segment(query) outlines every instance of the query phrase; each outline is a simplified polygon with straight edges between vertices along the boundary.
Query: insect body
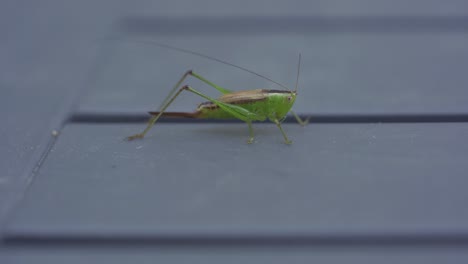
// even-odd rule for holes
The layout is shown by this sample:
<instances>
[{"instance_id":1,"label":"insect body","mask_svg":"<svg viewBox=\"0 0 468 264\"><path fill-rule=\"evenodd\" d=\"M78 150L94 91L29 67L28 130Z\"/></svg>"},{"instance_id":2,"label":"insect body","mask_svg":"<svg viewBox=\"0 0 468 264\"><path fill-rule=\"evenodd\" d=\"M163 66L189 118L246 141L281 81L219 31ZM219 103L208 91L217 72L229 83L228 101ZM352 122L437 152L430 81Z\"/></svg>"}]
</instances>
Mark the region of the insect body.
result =
<instances>
[{"instance_id":1,"label":"insect body","mask_svg":"<svg viewBox=\"0 0 468 264\"><path fill-rule=\"evenodd\" d=\"M286 145L291 143L283 129L281 123L289 112L292 112L298 122L302 125L308 124L308 119L304 121L296 114L291 109L296 99L297 93L297 81L299 76L300 60L299 56L298 73L296 83L296 88L294 91L286 90L269 90L265 89L247 90L234 92L221 87L213 83L190 70L186 72L173 88L162 104L158 112L149 112L152 116L149 121L147 126L143 132L127 137L128 141L138 138L143 138L145 135L161 116L195 118L226 119L239 119L247 123L249 130L249 134L248 143L252 143L254 139L253 127L251 122L269 120L275 123L280 130L284 138ZM208 101L200 104L195 112L164 112L167 108L177 97L183 91L189 91L202 97ZM212 98L202 93L187 85L180 87L184 81L188 76L192 76L202 81L216 89L223 94L218 99ZM154 44L201 56L210 59L214 59L205 55L168 46L163 44L153 43ZM214 60L251 72L250 70L216 59ZM256 73L253 73L259 76L282 86L284 86Z\"/></svg>"}]
</instances>

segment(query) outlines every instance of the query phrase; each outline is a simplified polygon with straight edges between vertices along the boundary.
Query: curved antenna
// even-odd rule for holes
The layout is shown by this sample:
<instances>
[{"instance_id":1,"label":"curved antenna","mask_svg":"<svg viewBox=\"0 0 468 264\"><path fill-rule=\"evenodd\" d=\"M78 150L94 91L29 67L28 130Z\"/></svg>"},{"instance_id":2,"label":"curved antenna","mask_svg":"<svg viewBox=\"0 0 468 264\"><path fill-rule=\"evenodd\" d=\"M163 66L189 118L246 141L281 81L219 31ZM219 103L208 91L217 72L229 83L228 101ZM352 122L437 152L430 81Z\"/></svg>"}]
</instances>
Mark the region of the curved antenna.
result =
<instances>
[{"instance_id":1,"label":"curved antenna","mask_svg":"<svg viewBox=\"0 0 468 264\"><path fill-rule=\"evenodd\" d=\"M301 53L299 53L299 56L297 70L297 77L296 79L295 90L293 91L297 92L299 79L301 64Z\"/></svg>"},{"instance_id":2,"label":"curved antenna","mask_svg":"<svg viewBox=\"0 0 468 264\"><path fill-rule=\"evenodd\" d=\"M217 58L213 57L197 52L181 48L180 48L165 44L150 40L134 40L137 42L154 45L181 52L201 57L210 60L218 62L229 66L234 67L262 78L279 86L288 90L290 89L286 86L269 78L265 76L248 69L228 62Z\"/></svg>"}]
</instances>

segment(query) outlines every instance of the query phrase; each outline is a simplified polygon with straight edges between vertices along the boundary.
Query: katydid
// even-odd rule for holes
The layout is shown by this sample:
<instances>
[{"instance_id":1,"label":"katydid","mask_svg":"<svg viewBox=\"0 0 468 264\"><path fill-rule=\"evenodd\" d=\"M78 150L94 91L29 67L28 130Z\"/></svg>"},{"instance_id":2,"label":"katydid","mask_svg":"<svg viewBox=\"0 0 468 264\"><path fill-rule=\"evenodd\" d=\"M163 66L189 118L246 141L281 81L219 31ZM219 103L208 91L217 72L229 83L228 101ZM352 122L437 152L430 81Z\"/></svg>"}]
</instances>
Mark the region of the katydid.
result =
<instances>
[{"instance_id":1,"label":"katydid","mask_svg":"<svg viewBox=\"0 0 468 264\"><path fill-rule=\"evenodd\" d=\"M200 75L190 70L184 73L180 79L175 85L165 99L157 112L149 112L152 116L149 120L146 128L140 133L127 137L127 140L132 140L138 138L143 138L146 134L161 116L168 117L200 118L215 119L239 119L247 123L249 131L249 136L247 143L253 143L254 137L252 122L270 120L279 128L287 145L293 143L287 136L281 125L287 114L291 112L299 124L303 126L307 124L310 118L303 120L294 112L291 109L296 99L300 68L301 58L300 53L299 56L295 89L291 91L287 87L264 76L250 70L213 57L196 52L175 47L151 41L145 41L143 42L163 47L198 56L232 66L248 72L274 83L286 89L287 90L274 90L262 89L235 91L231 91L213 83ZM164 112L178 96L183 91L188 91L200 96L209 101L201 103L194 112ZM184 81L188 76L192 76L198 79L219 91L222 95L216 99L208 96L196 90L188 85L181 86Z\"/></svg>"}]
</instances>

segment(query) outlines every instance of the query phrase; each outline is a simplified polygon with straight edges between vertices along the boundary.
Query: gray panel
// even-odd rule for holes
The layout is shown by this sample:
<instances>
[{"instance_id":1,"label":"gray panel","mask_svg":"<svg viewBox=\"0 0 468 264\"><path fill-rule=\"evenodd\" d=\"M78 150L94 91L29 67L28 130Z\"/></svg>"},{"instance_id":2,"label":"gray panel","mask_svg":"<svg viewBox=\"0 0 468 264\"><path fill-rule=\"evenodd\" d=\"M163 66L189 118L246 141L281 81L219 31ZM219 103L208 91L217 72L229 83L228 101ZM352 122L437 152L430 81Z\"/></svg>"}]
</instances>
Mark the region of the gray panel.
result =
<instances>
[{"instance_id":1,"label":"gray panel","mask_svg":"<svg viewBox=\"0 0 468 264\"><path fill-rule=\"evenodd\" d=\"M440 233L466 232L468 228L467 191L468 143L459 139L468 133L468 124L313 124L305 128L291 124L285 125L286 131L295 142L292 146L283 145L280 133L274 125L256 125L256 144L246 145L247 129L244 124L160 124L142 141L125 142L122 138L143 128L143 124L135 125L112 124L102 125L68 125L58 140L7 228L7 235L28 234L82 235L87 234L146 236L153 234L236 233L253 232L279 234L298 231L320 234L344 234L405 232Z\"/></svg>"},{"instance_id":2,"label":"gray panel","mask_svg":"<svg viewBox=\"0 0 468 264\"><path fill-rule=\"evenodd\" d=\"M92 9L100 15L83 20L81 12L88 12L90 8L83 4L63 3L59 1L24 1L20 2L10 1L0 1L0 118L2 122L0 128L0 226L3 222L3 217L12 205L22 194L34 168L40 161L50 142L52 129L59 129L66 117L73 101L86 81L88 72L92 67L99 46L93 40L102 35L109 21L109 5L100 8L93 2Z\"/></svg>"},{"instance_id":3,"label":"gray panel","mask_svg":"<svg viewBox=\"0 0 468 264\"><path fill-rule=\"evenodd\" d=\"M153 38L157 41L195 50L251 69L294 88L298 53L302 52L303 60L298 98L295 108L298 112L320 114L363 114L468 113L468 78L464 71L468 66L468 33L430 33L396 34L321 34L287 35L283 34L219 36L211 35L179 35ZM120 112L124 111L143 112L156 109L172 87L186 70L191 69L220 85L233 90L264 88L276 89L281 88L257 77L219 63L151 45L131 41L139 37L130 37L126 40L103 42L109 58L103 65L90 92L79 107L81 112ZM203 99L191 94L186 94L177 99L171 110L193 110ZM185 82L213 96L218 96L214 90L192 77Z\"/></svg>"},{"instance_id":4,"label":"gray panel","mask_svg":"<svg viewBox=\"0 0 468 264\"><path fill-rule=\"evenodd\" d=\"M296 263L354 263L358 264L365 263L379 263L383 264L404 263L424 264L437 263L464 263L468 261L467 249L458 247L452 248L436 248L432 247L412 248L382 248L340 247L334 248L317 246L289 247L272 247L268 246L254 247L231 246L227 247L173 247L169 246L159 247L155 246L133 247L103 247L93 248L77 246L73 248L26 248L22 250L9 250L0 255L0 262L7 264L16 263L26 264L31 263L57 264L68 263L181 263Z\"/></svg>"},{"instance_id":5,"label":"gray panel","mask_svg":"<svg viewBox=\"0 0 468 264\"><path fill-rule=\"evenodd\" d=\"M175 2L170 0L160 1L144 0L146 1L138 1L138 5L130 1L133 4L126 6L128 13L138 13L169 16L185 16L189 15L208 16L216 16L263 15L282 15L286 14L299 15L327 15L331 16L350 15L358 16L363 15L375 15L379 16L392 15L453 15L466 15L468 11L466 1L460 0L454 0L444 1L440 0L412 1L399 0L395 1L382 0L378 1L372 0L314 0L274 1L267 4L262 1L243 0L234 2L220 2L215 0L191 1Z\"/></svg>"}]
</instances>

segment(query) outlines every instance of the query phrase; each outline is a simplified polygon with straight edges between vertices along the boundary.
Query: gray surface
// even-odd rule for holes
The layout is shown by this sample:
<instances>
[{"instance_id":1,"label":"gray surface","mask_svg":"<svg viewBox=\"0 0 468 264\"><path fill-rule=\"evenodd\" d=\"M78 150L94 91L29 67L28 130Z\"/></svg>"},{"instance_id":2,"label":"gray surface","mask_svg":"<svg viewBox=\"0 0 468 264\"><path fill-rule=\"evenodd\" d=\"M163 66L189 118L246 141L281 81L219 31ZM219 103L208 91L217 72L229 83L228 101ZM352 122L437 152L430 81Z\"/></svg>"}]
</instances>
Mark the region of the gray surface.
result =
<instances>
[{"instance_id":1,"label":"gray surface","mask_svg":"<svg viewBox=\"0 0 468 264\"><path fill-rule=\"evenodd\" d=\"M468 183L466 176L468 152L468 144L458 139L468 132L468 124L435 124L315 124L304 128L290 123L284 127L295 143L291 146L283 145L280 133L274 125L256 125L257 143L246 145L247 127L243 124L164 124L154 129L149 137L141 141L125 142L121 138L142 129L143 125L68 125L53 148L24 199L6 229L7 235L47 234L68 236L88 234L119 235L138 234L145 235L195 233L221 233L308 232L320 234L390 232L468 232L468 211L465 205L468 197L465 187Z\"/></svg>"},{"instance_id":2,"label":"gray surface","mask_svg":"<svg viewBox=\"0 0 468 264\"><path fill-rule=\"evenodd\" d=\"M296 142L290 149L282 145L277 128L262 125L258 129L258 144L245 147L245 127L239 124L229 125L228 130L212 125L188 125L178 138L166 134L163 152L181 159L178 150L196 157L210 157L217 153L200 154L207 147L219 150L228 143L230 155L237 154L235 163L248 159L236 168L257 170L253 165L261 152L274 151L278 159L288 151L298 151L313 142L326 153L314 153L318 167L325 176L326 165L337 171L337 162L349 157L348 165L366 161L346 156L351 150L376 155L368 158L378 163L355 168L349 167L349 174L360 181L345 180L349 185L341 185L343 174L336 174L319 181L349 197L337 196L313 186L314 193L306 193L307 185L290 194L279 192L303 181L314 181L303 173L289 182L260 173L254 177L221 178L221 183L212 173L207 180L199 176L187 182L164 182L153 174L133 175L129 163L140 171L161 161L146 159L161 154L153 149L161 144L156 135L177 125L164 124L150 139L137 143L122 143L119 139L144 125L107 124L70 124L57 145L65 153L47 153L54 140L50 135L52 129L61 128L75 101L80 103L80 109L96 114L114 112L132 113L145 111L159 104L159 96L187 67L201 69L205 75L230 88L264 86L262 81L236 71L187 56L127 43L110 44L101 40L121 30L114 26L128 18L181 19L250 15L256 17L280 15L282 20L299 15L331 21L354 21L354 32L317 30L303 36L274 34L255 37L238 34L237 40L225 35L225 40L213 36L179 35L165 36L168 42L179 40L178 46L191 48L253 68L289 85L293 83L296 55L300 50L306 57L297 108L300 112L323 113L352 113L370 111L374 113L466 113L466 80L462 70L466 68L466 1L443 1L291 1L266 5L262 2L174 1L6 1L0 3L0 119L4 121L0 129L0 225L7 223L8 240L0 245L0 263L134 262L136 256L142 261L153 263L159 260L167 262L275 262L312 260L328 263L373 263L377 262L446 263L466 262L466 211L461 200L466 200L460 186L464 186L462 158L466 160L466 147L460 139L466 132L465 124L388 124L388 133L375 128L364 130L372 125L335 125L344 128L340 139L351 145L338 146L333 142L319 142L308 134L327 136L329 140L338 134L317 133L324 125L311 126L303 130L288 124L288 131ZM152 203L170 213L165 223L188 227L179 233L204 226L202 211L215 216L211 221L233 226L233 219L244 219L246 226L260 226L258 221L248 221L256 211L247 211L248 206L267 204L253 187L266 183L260 190L269 195L276 194L277 207L268 204L257 212L274 214L296 199L317 195L327 196L334 207L328 208L314 200L309 208L326 210L327 214L310 222L322 228L332 216L351 217L350 227L359 227L358 216L359 211L371 223L381 225L359 228L359 234L381 234L384 240L400 233L400 240L375 247L368 242L354 248L352 243L324 246L320 243L273 247L263 245L261 240L256 246L217 248L210 245L155 245L151 241L133 244L147 232L151 239L159 229L150 220L137 217L151 216L160 222L165 217L155 212L140 213ZM171 210L172 201L143 200L159 196L178 197L175 192L145 193L153 187L142 185L157 182L187 191ZM177 208L198 208L202 209L194 226L182 220L168 223L179 214L189 215L190 211L179 212ZM220 222L228 217L209 210L227 202L234 204L233 210L248 213ZM175 105L174 109L191 110L199 98L188 96ZM395 22L414 21L417 26L389 31L385 21ZM110 240L94 240L99 234L112 235L113 230L124 237L122 246ZM292 215L266 220L271 225L298 222ZM340 237L348 223L335 220L329 223ZM74 155L80 160L64 162L63 168L52 159ZM362 19L377 19L375 25L364 25L363 31L355 27ZM200 200L188 200L194 193L213 202L201 207ZM306 214L305 204L299 202L289 212ZM75 139L65 141L67 137L79 131L101 131L95 135L75 134ZM79 167L80 173L64 165L79 166L86 160L96 167ZM112 137L93 145L107 128ZM397 147L403 148L406 159L389 159L398 153ZM53 234L67 236L72 240L55 243ZM375 131L379 136L400 135L400 138L382 137L366 142ZM337 211L332 210L353 202L362 202L356 206ZM219 43L227 43L237 54L219 48ZM407 243L405 235L413 234L418 245ZM284 166L266 169L279 174L289 167ZM376 167L394 162L388 173ZM77 215L78 211L87 212L95 209L96 215ZM78 96L88 89L90 93L81 102ZM18 204L32 181L31 192ZM35 233L50 243L31 239ZM126 159L127 168L113 162ZM45 222L48 218L57 220L58 226ZM63 205L47 216L53 205ZM217 170L214 163L199 164ZM81 235L85 242L95 242L88 245L76 240ZM235 190L242 191L240 200L236 200ZM150 38L163 39L150 30ZM15 242L11 238L29 234ZM191 40L191 45L181 44L182 40ZM371 144L385 144L385 150ZM195 141L186 135L201 136ZM42 188L53 193L37 193ZM401 140L415 135L414 141ZM216 188L229 191L216 194ZM374 215L366 208L377 208ZM107 221L112 225L99 230ZM89 198L85 188L91 185ZM148 157L135 160L146 152ZM80 145L69 149L71 142ZM298 140L309 143L298 146ZM392 224L382 216L395 220ZM381 25L383 34L376 34ZM116 188L99 189L105 185ZM292 163L308 158L300 157ZM109 220L107 216L120 216ZM383 198L395 198L395 202Z\"/></svg>"},{"instance_id":3,"label":"gray surface","mask_svg":"<svg viewBox=\"0 0 468 264\"><path fill-rule=\"evenodd\" d=\"M1 1L0 8L0 118L3 123L0 127L0 141L1 151L0 166L2 170L0 177L0 223L2 223L6 213L21 195L30 179L33 168L40 162L50 142L52 129L59 129L72 107L72 102L77 100L77 94L87 80L91 68L98 53L98 44L94 39L106 32L109 22L101 16L94 16L88 20L82 22L80 13L88 12L86 6L58 1L27 1L20 4L15 1ZM112 8L101 9L102 15L112 11ZM55 8L46 8L52 5Z\"/></svg>"},{"instance_id":4,"label":"gray surface","mask_svg":"<svg viewBox=\"0 0 468 264\"><path fill-rule=\"evenodd\" d=\"M404 248L392 247L388 248L334 247L274 247L264 246L256 248L232 246L223 248L215 247L145 247L94 248L80 247L50 250L38 248L29 249L27 254L18 250L8 250L0 258L1 263L71 263L152 263L156 262L171 263L280 263L306 263L317 262L326 264L331 263L421 263L427 264L434 263L460 263L468 258L466 249L458 247L447 248L443 247Z\"/></svg>"},{"instance_id":5,"label":"gray surface","mask_svg":"<svg viewBox=\"0 0 468 264\"><path fill-rule=\"evenodd\" d=\"M254 70L294 89L298 53L302 53L303 59L298 100L294 108L300 113L329 114L396 114L433 113L468 113L468 91L465 85L468 81L465 71L468 67L468 55L465 50L468 45L468 33L364 34L312 34L305 31L304 35L237 35L220 37L216 35L155 37L154 40L196 50ZM110 112L126 110L136 112L145 112L158 107L162 100L186 70L192 69L217 84L232 90L240 90L260 88L283 89L257 77L230 67L189 55L183 54L143 43L132 43L131 39L144 39L140 37L128 36L128 41L104 42L107 58L97 76L91 91L79 107L81 112L104 111ZM170 109L192 111L203 99L190 94L179 96ZM218 95L214 89L193 78L188 78L185 83L213 96Z\"/></svg>"}]
</instances>

